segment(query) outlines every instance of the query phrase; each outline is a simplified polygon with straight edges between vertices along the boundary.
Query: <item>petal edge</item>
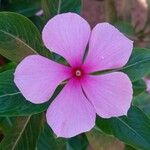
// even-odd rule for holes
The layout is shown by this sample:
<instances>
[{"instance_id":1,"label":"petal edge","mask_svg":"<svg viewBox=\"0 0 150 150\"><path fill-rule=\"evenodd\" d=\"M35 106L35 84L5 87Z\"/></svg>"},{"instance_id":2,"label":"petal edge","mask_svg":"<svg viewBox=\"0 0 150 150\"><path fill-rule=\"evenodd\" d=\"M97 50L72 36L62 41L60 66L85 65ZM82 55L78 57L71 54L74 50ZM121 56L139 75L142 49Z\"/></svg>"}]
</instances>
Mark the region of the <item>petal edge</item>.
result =
<instances>
[{"instance_id":1,"label":"petal edge","mask_svg":"<svg viewBox=\"0 0 150 150\"><path fill-rule=\"evenodd\" d=\"M58 137L66 137L64 138L72 137L78 134L88 131L92 128L94 127L95 123L96 114L94 109L93 107L86 98L83 94L82 90L80 85L78 84L73 79L69 81L69 82L64 88L61 92L52 103L47 111L46 115L47 121L50 126L55 133Z\"/></svg>"},{"instance_id":2,"label":"petal edge","mask_svg":"<svg viewBox=\"0 0 150 150\"><path fill-rule=\"evenodd\" d=\"M56 88L61 82L69 77L69 74L70 68L56 63L42 56L38 55L30 55L21 61L21 62L17 67L14 74L14 81L17 86L25 98L29 101L36 104L45 102L49 100Z\"/></svg>"},{"instance_id":3,"label":"petal edge","mask_svg":"<svg viewBox=\"0 0 150 150\"><path fill-rule=\"evenodd\" d=\"M91 31L90 27L86 20L85 20L80 16L74 13L63 13L65 14L61 14L57 15L48 21L44 28L42 32L42 38L45 45L48 49L64 57L70 64L71 65L73 65L77 63L81 64L85 51L90 35Z\"/></svg>"},{"instance_id":4,"label":"petal edge","mask_svg":"<svg viewBox=\"0 0 150 150\"><path fill-rule=\"evenodd\" d=\"M85 60L85 65L90 67L89 72L101 71L103 70L120 68L124 66L127 62L132 52L133 46L133 42L124 35L116 28L110 24L108 23L99 23L93 28L89 44L89 51Z\"/></svg>"},{"instance_id":5,"label":"petal edge","mask_svg":"<svg viewBox=\"0 0 150 150\"><path fill-rule=\"evenodd\" d=\"M130 80L126 74L119 72L113 72L115 73L104 74L106 75L94 76L91 75L87 77L82 84L84 90L88 98L92 103L98 115L104 118L116 117L124 115L126 115L128 110L130 107L132 99L133 92L132 88L132 84Z\"/></svg>"}]
</instances>

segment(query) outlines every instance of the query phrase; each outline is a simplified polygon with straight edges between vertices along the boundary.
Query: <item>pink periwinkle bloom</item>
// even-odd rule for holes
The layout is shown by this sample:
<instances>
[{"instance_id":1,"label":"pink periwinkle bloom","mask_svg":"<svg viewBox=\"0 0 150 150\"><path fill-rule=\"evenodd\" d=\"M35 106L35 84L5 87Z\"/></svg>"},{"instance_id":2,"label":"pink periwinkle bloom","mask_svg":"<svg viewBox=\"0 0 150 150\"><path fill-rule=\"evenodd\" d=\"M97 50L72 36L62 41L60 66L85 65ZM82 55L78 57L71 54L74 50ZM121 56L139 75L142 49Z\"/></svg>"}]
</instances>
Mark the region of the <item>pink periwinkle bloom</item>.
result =
<instances>
[{"instance_id":1,"label":"pink periwinkle bloom","mask_svg":"<svg viewBox=\"0 0 150 150\"><path fill-rule=\"evenodd\" d=\"M38 11L38 13L37 11L35 15L38 16L42 16L43 14L43 10L42 9Z\"/></svg>"},{"instance_id":2,"label":"pink periwinkle bloom","mask_svg":"<svg viewBox=\"0 0 150 150\"><path fill-rule=\"evenodd\" d=\"M146 84L147 88L146 90L149 94L150 92L150 78L149 77L145 77L144 80Z\"/></svg>"},{"instance_id":3,"label":"pink periwinkle bloom","mask_svg":"<svg viewBox=\"0 0 150 150\"><path fill-rule=\"evenodd\" d=\"M91 32L91 30L89 25L83 18L76 14L72 13L64 13L56 16L47 22L42 32L42 38L45 45L48 49L64 57L69 62L70 66L59 64L39 55L32 55L25 58L17 67L14 76L14 81L26 99L31 102L36 104L43 103L49 100L57 87L61 82L67 80L68 82L49 107L46 113L46 118L49 125L58 137L72 137L76 135L90 130L95 124L96 114L104 118L116 117L119 116L126 115L131 103L133 90L131 82L127 75L121 72L115 72L98 75L92 75L93 72L119 68L124 66L127 62L131 54L133 46L133 42L127 38L117 29L108 23L100 23L95 26ZM89 51L83 64L83 58L87 44L89 49Z\"/></svg>"}]
</instances>

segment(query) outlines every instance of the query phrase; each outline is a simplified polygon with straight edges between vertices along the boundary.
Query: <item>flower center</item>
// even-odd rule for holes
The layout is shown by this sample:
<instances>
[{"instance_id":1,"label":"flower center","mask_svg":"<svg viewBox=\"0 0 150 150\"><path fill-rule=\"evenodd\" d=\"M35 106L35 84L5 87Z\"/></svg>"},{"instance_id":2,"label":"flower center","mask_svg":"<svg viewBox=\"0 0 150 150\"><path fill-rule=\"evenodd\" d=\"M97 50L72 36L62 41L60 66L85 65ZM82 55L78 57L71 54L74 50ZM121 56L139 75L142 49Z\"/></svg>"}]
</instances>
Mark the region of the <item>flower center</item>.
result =
<instances>
[{"instance_id":1,"label":"flower center","mask_svg":"<svg viewBox=\"0 0 150 150\"><path fill-rule=\"evenodd\" d=\"M82 74L81 70L76 70L75 72L75 76L78 77L80 77Z\"/></svg>"},{"instance_id":2,"label":"flower center","mask_svg":"<svg viewBox=\"0 0 150 150\"><path fill-rule=\"evenodd\" d=\"M84 70L80 67L74 67L76 68L72 68L72 76L79 79L83 77L84 75Z\"/></svg>"}]
</instances>

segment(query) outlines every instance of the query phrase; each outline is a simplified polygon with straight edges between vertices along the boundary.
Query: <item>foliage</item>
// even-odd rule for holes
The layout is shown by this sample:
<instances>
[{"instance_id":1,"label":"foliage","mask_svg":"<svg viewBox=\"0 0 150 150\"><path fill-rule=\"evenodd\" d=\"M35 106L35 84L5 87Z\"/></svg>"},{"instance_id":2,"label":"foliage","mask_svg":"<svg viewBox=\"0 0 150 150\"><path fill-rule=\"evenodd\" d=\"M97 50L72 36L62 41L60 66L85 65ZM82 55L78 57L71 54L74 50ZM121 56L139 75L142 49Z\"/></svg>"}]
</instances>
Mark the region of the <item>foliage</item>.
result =
<instances>
[{"instance_id":1,"label":"foliage","mask_svg":"<svg viewBox=\"0 0 150 150\"><path fill-rule=\"evenodd\" d=\"M60 13L71 12L80 13L81 8L82 8L80 0L37 0L33 1L25 0L1 0L0 24L0 54L6 58L6 63L4 66L0 66L0 141L1 139L0 148L2 150L47 150L61 150L85 150L94 145L93 147L98 147L94 144L101 143L105 148L105 144L108 144L108 139L114 140L118 139L126 144L126 150L135 149L150 150L150 94L146 90L146 85L143 79L146 76L150 74L150 49L146 48L134 48L131 56L127 64L122 68L117 69L127 74L133 83L134 96L132 104L127 116L105 119L97 117L96 125L94 129L88 133L79 135L69 139L57 138L46 123L45 118L45 112L50 104L59 93L63 86L59 86L49 101L43 104L35 105L27 101L20 92L13 82L13 75L16 65L24 58L29 55L35 54L39 54L64 64L65 60L60 57L59 55L49 52L44 46L41 39L41 30L46 22L55 15ZM136 36L135 30L130 23L119 21L113 23L117 28L129 37ZM35 15L39 10L43 9L43 14L40 16Z\"/></svg>"}]
</instances>

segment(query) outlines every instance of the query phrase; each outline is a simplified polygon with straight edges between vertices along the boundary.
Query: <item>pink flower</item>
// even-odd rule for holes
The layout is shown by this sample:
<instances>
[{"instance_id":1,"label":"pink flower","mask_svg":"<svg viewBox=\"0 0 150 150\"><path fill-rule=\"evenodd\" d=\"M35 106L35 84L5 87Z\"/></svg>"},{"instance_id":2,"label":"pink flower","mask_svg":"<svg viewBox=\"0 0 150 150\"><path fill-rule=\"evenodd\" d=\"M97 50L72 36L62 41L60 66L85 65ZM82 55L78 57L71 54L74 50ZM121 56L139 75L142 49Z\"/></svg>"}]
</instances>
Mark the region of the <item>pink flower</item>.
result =
<instances>
[{"instance_id":1,"label":"pink flower","mask_svg":"<svg viewBox=\"0 0 150 150\"><path fill-rule=\"evenodd\" d=\"M38 13L37 11L35 15L38 16L42 16L43 14L43 10L42 9L38 11Z\"/></svg>"},{"instance_id":2,"label":"pink flower","mask_svg":"<svg viewBox=\"0 0 150 150\"><path fill-rule=\"evenodd\" d=\"M150 92L150 78L149 77L145 77L144 80L146 84L147 88L146 90L149 94Z\"/></svg>"},{"instance_id":3,"label":"pink flower","mask_svg":"<svg viewBox=\"0 0 150 150\"><path fill-rule=\"evenodd\" d=\"M99 75L91 75L92 72L123 67L127 62L132 51L133 46L133 42L127 38L114 27L107 23L103 23L97 24L95 28L91 31L89 24L82 18L78 15L73 13L59 14L47 22L43 30L42 36L45 46L50 50L63 56L69 62L70 66L66 66L59 64L39 55L34 55L26 57L16 68L14 81L26 99L31 102L36 104L45 102L49 100L58 85L63 81L67 79L68 81L63 89L49 107L46 114L47 121L57 136L64 137L71 137L90 130L95 124L96 113L103 118L118 117L116 116L126 115L131 103L132 95L132 86L131 82L126 74L119 72L115 72ZM89 51L83 64L83 57L89 40Z\"/></svg>"}]
</instances>

